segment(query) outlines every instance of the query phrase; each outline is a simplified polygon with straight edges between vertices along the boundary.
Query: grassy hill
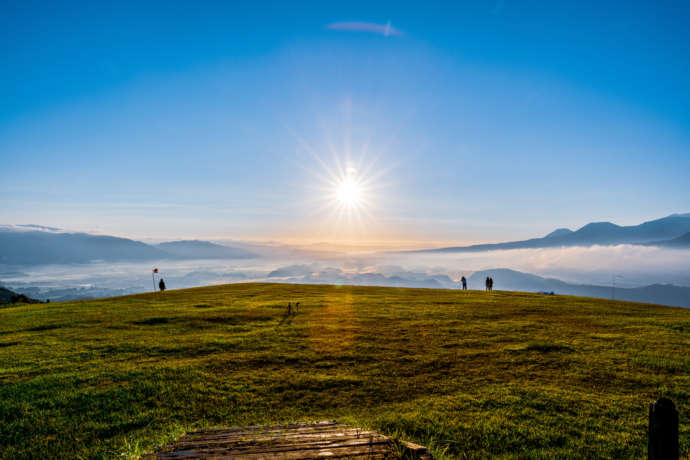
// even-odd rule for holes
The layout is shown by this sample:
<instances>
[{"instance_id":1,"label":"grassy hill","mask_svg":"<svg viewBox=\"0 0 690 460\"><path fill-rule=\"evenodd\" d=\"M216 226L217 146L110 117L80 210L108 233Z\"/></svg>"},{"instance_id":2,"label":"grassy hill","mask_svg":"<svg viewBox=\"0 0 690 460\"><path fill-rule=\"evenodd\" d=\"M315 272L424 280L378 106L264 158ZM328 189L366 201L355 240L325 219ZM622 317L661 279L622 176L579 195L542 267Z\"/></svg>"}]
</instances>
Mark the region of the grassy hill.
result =
<instances>
[{"instance_id":1,"label":"grassy hill","mask_svg":"<svg viewBox=\"0 0 690 460\"><path fill-rule=\"evenodd\" d=\"M515 293L386 288L264 284L239 284L94 300L0 308L0 457L120 458L134 456L193 428L335 418L428 445L441 458L493 457L504 458L625 458L646 456L647 405L662 394L675 400L681 414L681 455L690 453L690 310L596 299ZM285 305L300 301L299 313L285 317Z\"/></svg>"}]
</instances>

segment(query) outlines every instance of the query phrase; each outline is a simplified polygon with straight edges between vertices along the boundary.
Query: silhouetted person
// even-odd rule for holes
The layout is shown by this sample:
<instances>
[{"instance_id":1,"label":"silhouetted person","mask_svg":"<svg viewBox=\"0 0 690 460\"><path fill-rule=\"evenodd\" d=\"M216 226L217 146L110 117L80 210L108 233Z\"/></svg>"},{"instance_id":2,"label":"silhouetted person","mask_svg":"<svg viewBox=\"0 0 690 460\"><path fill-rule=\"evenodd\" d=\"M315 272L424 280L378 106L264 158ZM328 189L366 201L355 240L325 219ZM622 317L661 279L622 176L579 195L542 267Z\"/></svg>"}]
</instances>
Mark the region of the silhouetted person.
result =
<instances>
[{"instance_id":1,"label":"silhouetted person","mask_svg":"<svg viewBox=\"0 0 690 460\"><path fill-rule=\"evenodd\" d=\"M490 276L488 280L489 282L489 291L492 291L493 289L493 278L491 277Z\"/></svg>"},{"instance_id":2,"label":"silhouetted person","mask_svg":"<svg viewBox=\"0 0 690 460\"><path fill-rule=\"evenodd\" d=\"M490 290L490 279L487 275L485 282L485 288L487 291Z\"/></svg>"},{"instance_id":3,"label":"silhouetted person","mask_svg":"<svg viewBox=\"0 0 690 460\"><path fill-rule=\"evenodd\" d=\"M287 309L287 314L290 314L291 313L292 307L291 303L289 303Z\"/></svg>"},{"instance_id":4,"label":"silhouetted person","mask_svg":"<svg viewBox=\"0 0 690 460\"><path fill-rule=\"evenodd\" d=\"M300 302L297 302L295 305L295 312L297 312L300 304Z\"/></svg>"},{"instance_id":5,"label":"silhouetted person","mask_svg":"<svg viewBox=\"0 0 690 460\"><path fill-rule=\"evenodd\" d=\"M159 282L159 286L160 292L163 292L166 288L166 286L164 280L161 278Z\"/></svg>"},{"instance_id":6,"label":"silhouetted person","mask_svg":"<svg viewBox=\"0 0 690 460\"><path fill-rule=\"evenodd\" d=\"M467 281L465 277L463 276L462 275L461 281L463 290L467 290Z\"/></svg>"}]
</instances>

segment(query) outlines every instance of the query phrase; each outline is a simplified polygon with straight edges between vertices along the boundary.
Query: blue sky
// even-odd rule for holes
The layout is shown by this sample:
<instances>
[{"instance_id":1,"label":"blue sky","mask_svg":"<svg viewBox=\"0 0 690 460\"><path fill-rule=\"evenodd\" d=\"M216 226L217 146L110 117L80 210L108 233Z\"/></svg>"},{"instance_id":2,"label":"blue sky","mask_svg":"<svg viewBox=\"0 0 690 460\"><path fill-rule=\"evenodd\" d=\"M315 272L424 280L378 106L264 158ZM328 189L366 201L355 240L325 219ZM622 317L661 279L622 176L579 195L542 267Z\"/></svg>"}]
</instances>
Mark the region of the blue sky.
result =
<instances>
[{"instance_id":1,"label":"blue sky","mask_svg":"<svg viewBox=\"0 0 690 460\"><path fill-rule=\"evenodd\" d=\"M690 8L689 2L564 2L558 3L499 1L452 4L389 2L148 2L144 7L138 2L2 2L0 16L0 223L32 223L139 237L193 237L301 241L474 242L523 238L604 219L627 225L690 209ZM345 211L332 197L337 168L351 167L366 186L360 206Z\"/></svg>"}]
</instances>

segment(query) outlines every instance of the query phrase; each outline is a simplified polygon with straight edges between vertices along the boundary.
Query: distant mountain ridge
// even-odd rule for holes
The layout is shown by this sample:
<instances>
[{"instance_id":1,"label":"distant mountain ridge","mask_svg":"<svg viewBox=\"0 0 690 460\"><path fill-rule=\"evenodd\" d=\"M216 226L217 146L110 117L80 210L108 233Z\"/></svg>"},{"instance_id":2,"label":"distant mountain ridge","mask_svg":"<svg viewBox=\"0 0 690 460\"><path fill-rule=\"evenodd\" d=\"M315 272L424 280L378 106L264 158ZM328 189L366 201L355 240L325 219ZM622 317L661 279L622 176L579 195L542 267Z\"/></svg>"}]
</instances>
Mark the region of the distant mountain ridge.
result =
<instances>
[{"instance_id":1,"label":"distant mountain ridge","mask_svg":"<svg viewBox=\"0 0 690 460\"><path fill-rule=\"evenodd\" d=\"M258 256L247 249L224 246L206 241L194 240L182 240L162 243L155 246L169 254L175 255L177 257L191 259L244 259L257 257Z\"/></svg>"},{"instance_id":2,"label":"distant mountain ridge","mask_svg":"<svg viewBox=\"0 0 690 460\"><path fill-rule=\"evenodd\" d=\"M550 233L543 238L549 238L558 237L566 235L573 233L573 231L567 228L559 228Z\"/></svg>"},{"instance_id":3,"label":"distant mountain ridge","mask_svg":"<svg viewBox=\"0 0 690 460\"><path fill-rule=\"evenodd\" d=\"M230 259L256 257L253 253L245 249L229 247L202 241L178 241L153 245L130 239L111 236L82 233L56 233L52 231L32 230L17 230L0 228L0 264L15 265L34 265L87 263L95 261L118 262L134 262L179 259L225 258Z\"/></svg>"},{"instance_id":4,"label":"distant mountain ridge","mask_svg":"<svg viewBox=\"0 0 690 460\"><path fill-rule=\"evenodd\" d=\"M690 213L684 214L675 214L659 219L632 226L621 226L608 222L595 222L587 224L575 231L563 228L557 229L544 237L518 241L499 243L449 247L416 251L411 252L476 252L496 250L543 248L570 246L612 245L623 244L635 244L682 247L685 240L669 243L675 239L682 237L690 232Z\"/></svg>"},{"instance_id":5,"label":"distant mountain ridge","mask_svg":"<svg viewBox=\"0 0 690 460\"><path fill-rule=\"evenodd\" d=\"M615 299L684 307L690 308L690 287L667 284L656 284L633 288L625 288L609 286L568 283L554 278L546 278L509 269L499 268L474 272L468 279L469 289L484 289L484 281L488 275L494 279L494 289L501 290L532 292L552 292L559 294L603 298L615 297Z\"/></svg>"},{"instance_id":6,"label":"distant mountain ridge","mask_svg":"<svg viewBox=\"0 0 690 460\"><path fill-rule=\"evenodd\" d=\"M648 245L660 246L664 247L683 248L690 248L690 232L683 235L673 239L669 240L661 241L650 243Z\"/></svg>"}]
</instances>

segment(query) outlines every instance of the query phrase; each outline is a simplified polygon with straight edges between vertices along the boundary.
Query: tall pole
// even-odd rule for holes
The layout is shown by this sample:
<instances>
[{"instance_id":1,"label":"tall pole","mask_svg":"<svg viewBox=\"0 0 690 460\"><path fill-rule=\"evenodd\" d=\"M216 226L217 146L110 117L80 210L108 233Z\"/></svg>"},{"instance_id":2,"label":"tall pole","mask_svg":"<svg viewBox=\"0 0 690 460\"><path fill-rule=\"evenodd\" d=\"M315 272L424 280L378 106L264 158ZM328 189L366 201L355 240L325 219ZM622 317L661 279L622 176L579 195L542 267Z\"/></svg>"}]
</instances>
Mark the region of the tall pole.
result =
<instances>
[{"instance_id":1,"label":"tall pole","mask_svg":"<svg viewBox=\"0 0 690 460\"><path fill-rule=\"evenodd\" d=\"M152 271L152 280L153 290L154 294L156 292L155 283L154 273L156 272Z\"/></svg>"}]
</instances>

